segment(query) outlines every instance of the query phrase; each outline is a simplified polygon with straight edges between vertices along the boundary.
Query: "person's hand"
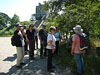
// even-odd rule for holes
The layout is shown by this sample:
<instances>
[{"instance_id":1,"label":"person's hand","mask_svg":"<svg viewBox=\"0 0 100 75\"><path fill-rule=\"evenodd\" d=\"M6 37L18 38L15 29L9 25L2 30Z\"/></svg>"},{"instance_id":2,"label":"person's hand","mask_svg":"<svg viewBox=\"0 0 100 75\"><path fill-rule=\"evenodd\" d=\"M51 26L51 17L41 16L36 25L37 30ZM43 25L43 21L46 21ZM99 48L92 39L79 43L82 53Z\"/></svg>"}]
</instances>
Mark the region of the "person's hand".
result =
<instances>
[{"instance_id":1,"label":"person's hand","mask_svg":"<svg viewBox=\"0 0 100 75\"><path fill-rule=\"evenodd\" d=\"M52 51L53 55L55 51L55 48L53 48Z\"/></svg>"},{"instance_id":2,"label":"person's hand","mask_svg":"<svg viewBox=\"0 0 100 75\"><path fill-rule=\"evenodd\" d=\"M74 52L71 52L72 55L74 55Z\"/></svg>"},{"instance_id":3,"label":"person's hand","mask_svg":"<svg viewBox=\"0 0 100 75\"><path fill-rule=\"evenodd\" d=\"M22 36L20 35L22 34L18 33L19 36Z\"/></svg>"}]
</instances>

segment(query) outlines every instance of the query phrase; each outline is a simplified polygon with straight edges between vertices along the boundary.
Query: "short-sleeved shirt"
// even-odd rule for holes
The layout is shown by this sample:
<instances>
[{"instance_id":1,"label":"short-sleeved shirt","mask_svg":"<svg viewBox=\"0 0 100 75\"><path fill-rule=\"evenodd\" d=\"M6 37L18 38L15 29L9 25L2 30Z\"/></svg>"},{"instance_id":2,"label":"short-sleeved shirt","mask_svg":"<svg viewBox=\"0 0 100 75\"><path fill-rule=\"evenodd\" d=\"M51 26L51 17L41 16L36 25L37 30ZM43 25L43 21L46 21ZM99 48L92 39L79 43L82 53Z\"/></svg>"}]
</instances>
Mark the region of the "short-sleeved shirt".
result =
<instances>
[{"instance_id":1,"label":"short-sleeved shirt","mask_svg":"<svg viewBox=\"0 0 100 75\"><path fill-rule=\"evenodd\" d=\"M56 41L60 41L60 32L55 32L54 37L55 35Z\"/></svg>"},{"instance_id":2,"label":"short-sleeved shirt","mask_svg":"<svg viewBox=\"0 0 100 75\"><path fill-rule=\"evenodd\" d=\"M24 40L23 35L19 36L18 33L22 34L22 31L21 30L17 30L14 32L14 36L16 37L16 47L20 47L24 46Z\"/></svg>"},{"instance_id":3,"label":"short-sleeved shirt","mask_svg":"<svg viewBox=\"0 0 100 75\"><path fill-rule=\"evenodd\" d=\"M34 34L35 30L33 29L32 31L28 30L26 32L28 39L29 40L34 40Z\"/></svg>"},{"instance_id":4,"label":"short-sleeved shirt","mask_svg":"<svg viewBox=\"0 0 100 75\"><path fill-rule=\"evenodd\" d=\"M80 50L80 40L78 35L76 33L73 37L72 41L76 43L75 44L74 53L75 53L79 54L80 52L79 48Z\"/></svg>"},{"instance_id":5,"label":"short-sleeved shirt","mask_svg":"<svg viewBox=\"0 0 100 75\"><path fill-rule=\"evenodd\" d=\"M46 31L42 29L39 31L39 36L40 36L42 41L45 42L47 41L47 35L48 35Z\"/></svg>"},{"instance_id":6,"label":"short-sleeved shirt","mask_svg":"<svg viewBox=\"0 0 100 75\"><path fill-rule=\"evenodd\" d=\"M47 42L47 49L52 49L50 46L49 41L52 40L52 44L55 49L55 45L56 39L54 35L50 33L49 35L48 33Z\"/></svg>"}]
</instances>

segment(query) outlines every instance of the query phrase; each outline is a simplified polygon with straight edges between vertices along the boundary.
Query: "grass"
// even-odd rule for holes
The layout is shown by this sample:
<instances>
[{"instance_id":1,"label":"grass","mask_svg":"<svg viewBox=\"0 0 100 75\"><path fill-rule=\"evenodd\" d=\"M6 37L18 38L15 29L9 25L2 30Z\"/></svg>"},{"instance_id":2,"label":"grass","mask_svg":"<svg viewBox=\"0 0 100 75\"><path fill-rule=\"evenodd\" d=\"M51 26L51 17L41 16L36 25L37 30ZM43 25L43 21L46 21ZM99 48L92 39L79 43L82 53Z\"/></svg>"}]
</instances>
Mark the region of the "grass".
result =
<instances>
[{"instance_id":1,"label":"grass","mask_svg":"<svg viewBox=\"0 0 100 75\"><path fill-rule=\"evenodd\" d=\"M95 47L90 47L86 52L84 56L85 68L86 70L84 75L100 75L100 57L96 57L96 53L93 53L96 51L92 49L95 49L96 45L94 45L94 39L91 39L91 43L93 43L89 46L93 46ZM67 43L64 43L60 45L59 52L59 56L55 58L56 60L57 63L58 61L58 65L61 65L63 69L69 68L74 71L76 70L76 65L74 57L72 56L70 52L72 52L70 50L72 49L69 49L65 46L67 46ZM97 41L99 42L98 39Z\"/></svg>"}]
</instances>

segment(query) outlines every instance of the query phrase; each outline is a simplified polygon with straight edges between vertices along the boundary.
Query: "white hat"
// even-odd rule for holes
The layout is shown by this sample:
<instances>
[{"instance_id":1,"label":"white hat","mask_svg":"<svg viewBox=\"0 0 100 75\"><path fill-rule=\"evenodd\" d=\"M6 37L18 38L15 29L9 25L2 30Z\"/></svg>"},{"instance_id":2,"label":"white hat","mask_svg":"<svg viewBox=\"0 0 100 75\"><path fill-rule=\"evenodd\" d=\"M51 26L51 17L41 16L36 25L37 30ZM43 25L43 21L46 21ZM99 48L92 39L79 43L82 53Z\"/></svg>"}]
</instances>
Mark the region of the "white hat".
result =
<instances>
[{"instance_id":1,"label":"white hat","mask_svg":"<svg viewBox=\"0 0 100 75\"><path fill-rule=\"evenodd\" d=\"M55 26L51 26L50 29L56 29Z\"/></svg>"},{"instance_id":2,"label":"white hat","mask_svg":"<svg viewBox=\"0 0 100 75\"><path fill-rule=\"evenodd\" d=\"M73 28L74 32L78 33L82 33L83 31L83 30L80 25L75 25L77 26Z\"/></svg>"}]
</instances>

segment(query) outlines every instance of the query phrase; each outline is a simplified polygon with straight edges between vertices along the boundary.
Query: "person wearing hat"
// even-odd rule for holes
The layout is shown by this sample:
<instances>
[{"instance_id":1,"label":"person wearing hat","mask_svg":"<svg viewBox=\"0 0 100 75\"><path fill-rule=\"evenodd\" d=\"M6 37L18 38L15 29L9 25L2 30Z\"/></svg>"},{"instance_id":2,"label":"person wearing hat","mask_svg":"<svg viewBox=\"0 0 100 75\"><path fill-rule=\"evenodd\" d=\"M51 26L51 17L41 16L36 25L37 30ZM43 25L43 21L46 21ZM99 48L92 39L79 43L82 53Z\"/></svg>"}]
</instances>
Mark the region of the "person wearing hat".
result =
<instances>
[{"instance_id":1,"label":"person wearing hat","mask_svg":"<svg viewBox=\"0 0 100 75\"><path fill-rule=\"evenodd\" d=\"M46 48L47 42L47 36L46 25L44 24L42 24L42 29L40 29L39 33L40 45L41 45L40 52L40 58L43 58L43 53L45 57L47 56L47 52ZM44 48L44 53L43 51Z\"/></svg>"},{"instance_id":2,"label":"person wearing hat","mask_svg":"<svg viewBox=\"0 0 100 75\"><path fill-rule=\"evenodd\" d=\"M80 39L79 35L82 35L83 34L83 30L80 25L77 25L77 26L73 28L73 29L75 33L73 36L72 42L73 40L72 47L71 54L74 55L77 67L77 73L80 75L82 75L85 69L84 68L83 54L85 53L85 50L80 51Z\"/></svg>"},{"instance_id":3,"label":"person wearing hat","mask_svg":"<svg viewBox=\"0 0 100 75\"><path fill-rule=\"evenodd\" d=\"M51 26L50 29L50 33L48 34L47 41L47 47L46 47L48 52L48 56L47 65L47 71L50 72L55 72L52 70L54 67L52 63L52 58L55 51L56 44L55 46L56 39L54 35L56 28L53 26Z\"/></svg>"},{"instance_id":4,"label":"person wearing hat","mask_svg":"<svg viewBox=\"0 0 100 75\"><path fill-rule=\"evenodd\" d=\"M35 44L35 39L34 34L35 30L32 28L34 27L32 23L29 27L29 28L26 32L26 37L28 41L29 45L29 60L34 60L34 56Z\"/></svg>"},{"instance_id":5,"label":"person wearing hat","mask_svg":"<svg viewBox=\"0 0 100 75\"><path fill-rule=\"evenodd\" d=\"M22 68L22 66L20 65L26 64L22 62L24 55L24 45L25 45L23 36L21 30L22 25L18 24L16 24L16 29L14 33L14 35L16 39L16 43L17 57L17 62L16 67L18 68Z\"/></svg>"}]
</instances>

